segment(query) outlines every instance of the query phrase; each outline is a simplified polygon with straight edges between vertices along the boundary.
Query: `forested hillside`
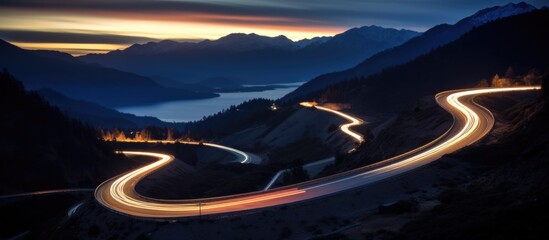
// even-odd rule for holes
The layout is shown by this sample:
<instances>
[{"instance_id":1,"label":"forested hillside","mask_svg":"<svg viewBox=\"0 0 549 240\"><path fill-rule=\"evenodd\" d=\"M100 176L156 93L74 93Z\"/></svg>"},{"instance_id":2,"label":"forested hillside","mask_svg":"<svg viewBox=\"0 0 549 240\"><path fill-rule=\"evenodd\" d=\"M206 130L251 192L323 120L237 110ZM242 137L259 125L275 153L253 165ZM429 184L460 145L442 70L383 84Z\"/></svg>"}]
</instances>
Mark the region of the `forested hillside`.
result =
<instances>
[{"instance_id":1,"label":"forested hillside","mask_svg":"<svg viewBox=\"0 0 549 240\"><path fill-rule=\"evenodd\" d=\"M2 112L0 116L0 156L2 160L0 194L2 194L75 187L88 187L93 188L103 181L130 168L129 161L125 158L115 153L113 149L97 138L95 130L75 120L68 118L57 109L52 107L35 92L26 92L22 84L5 70L0 72L0 108Z\"/></svg>"},{"instance_id":2,"label":"forested hillside","mask_svg":"<svg viewBox=\"0 0 549 240\"><path fill-rule=\"evenodd\" d=\"M406 64L389 68L374 76L346 81L327 88L309 96L323 102L341 102L350 103L354 110L366 114L397 112L421 96L433 95L441 91L460 88L475 87L483 79L492 79L495 74L504 75L511 68L514 75L527 75L532 72L545 72L549 62L549 29L544 26L549 25L549 10L537 10L532 12L494 21L470 31L454 42L439 48Z\"/></svg>"}]
</instances>

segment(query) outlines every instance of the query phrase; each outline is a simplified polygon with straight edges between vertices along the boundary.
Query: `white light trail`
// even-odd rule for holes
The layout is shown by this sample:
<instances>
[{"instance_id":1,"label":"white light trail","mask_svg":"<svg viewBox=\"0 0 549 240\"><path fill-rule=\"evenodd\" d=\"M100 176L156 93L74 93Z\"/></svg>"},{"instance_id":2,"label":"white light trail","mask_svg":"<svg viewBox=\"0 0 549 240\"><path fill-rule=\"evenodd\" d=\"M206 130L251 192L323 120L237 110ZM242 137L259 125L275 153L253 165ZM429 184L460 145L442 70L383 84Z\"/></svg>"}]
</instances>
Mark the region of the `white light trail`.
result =
<instances>
[{"instance_id":1,"label":"white light trail","mask_svg":"<svg viewBox=\"0 0 549 240\"><path fill-rule=\"evenodd\" d=\"M317 198L380 181L427 164L447 154L458 150L475 142L487 134L492 127L494 119L490 112L471 101L476 96L491 93L534 90L539 90L540 86L530 87L496 88L449 91L437 94L436 98L438 103L454 116L454 123L447 133L433 142L375 165L373 169L368 166L343 173L298 184L292 186L244 194L205 199L173 200L152 199L141 196L135 192L135 186L140 179L173 160L172 156L157 153L141 152L124 152L124 154L157 157L158 161L107 181L99 186L96 190L96 199L105 206L121 213L140 217L159 218L167 218L193 216L204 214L216 214L242 211L286 204ZM340 115L337 111L329 110L352 121L350 124L356 124L353 117L344 114ZM319 107L309 103L301 105L309 107ZM346 132L358 140L359 138ZM224 149L222 145L214 145ZM347 127L346 130L353 133Z\"/></svg>"}]
</instances>

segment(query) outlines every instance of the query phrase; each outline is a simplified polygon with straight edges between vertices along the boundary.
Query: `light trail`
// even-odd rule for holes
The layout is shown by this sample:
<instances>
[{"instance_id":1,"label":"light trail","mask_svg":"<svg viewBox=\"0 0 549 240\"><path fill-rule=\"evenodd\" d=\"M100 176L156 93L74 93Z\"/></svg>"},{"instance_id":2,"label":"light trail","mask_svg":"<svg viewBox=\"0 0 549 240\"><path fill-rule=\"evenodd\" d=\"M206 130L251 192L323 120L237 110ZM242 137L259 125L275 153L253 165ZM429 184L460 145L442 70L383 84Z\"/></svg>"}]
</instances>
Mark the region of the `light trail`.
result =
<instances>
[{"instance_id":1,"label":"light trail","mask_svg":"<svg viewBox=\"0 0 549 240\"><path fill-rule=\"evenodd\" d=\"M349 129L350 127L362 124L363 122L362 120L343 113L341 112L324 107L318 106L316 102L300 102L299 105L309 108L314 108L332 113L342 117L352 122L345 124L339 126L341 131L356 139L359 144L364 142L364 138L359 134L354 132ZM288 169L284 169L277 172L269 182L263 190L265 191L270 189L282 174L290 170ZM349 153L354 152L358 148L354 147L347 152ZM304 169L305 168L312 163L303 165ZM318 162L326 161L326 159L323 159ZM311 164L317 164L316 162Z\"/></svg>"},{"instance_id":2,"label":"light trail","mask_svg":"<svg viewBox=\"0 0 549 240\"><path fill-rule=\"evenodd\" d=\"M225 146L212 143L201 142L189 141L185 141L163 140L134 140L128 139L126 140L116 140L119 142L135 142L156 143L179 143L193 145L202 145L216 148L227 151L231 153L237 157L237 159L240 158L239 162L244 164L245 163L249 163L251 159L250 156L246 153L237 149Z\"/></svg>"},{"instance_id":3,"label":"light trail","mask_svg":"<svg viewBox=\"0 0 549 240\"><path fill-rule=\"evenodd\" d=\"M471 89L448 91L437 94L436 99L438 104L452 114L455 124L442 136L430 143L411 151L375 164L334 175L289 186L263 191L211 198L180 200L168 200L148 198L137 194L134 188L138 181L147 175L171 161L173 157L165 154L142 152L123 152L130 155L141 155L155 157L159 160L151 164L105 182L96 189L95 195L97 200L103 205L120 213L143 218L175 218L243 211L287 204L323 197L340 192L374 183L414 169L432 162L446 154L453 152L476 142L488 133L493 127L494 119L491 113L485 108L475 103L473 98L483 94L504 92L536 90L541 88L537 87L524 87L477 89Z\"/></svg>"},{"instance_id":4,"label":"light trail","mask_svg":"<svg viewBox=\"0 0 549 240\"><path fill-rule=\"evenodd\" d=\"M358 143L360 143L364 142L364 138L359 134L352 131L348 128L362 124L364 122L360 119L356 118L344 113L335 110L320 106L313 102L301 102L300 105L306 107L314 108L332 113L342 117L350 121L350 123L344 124L340 126L341 131L352 137L358 141Z\"/></svg>"}]
</instances>

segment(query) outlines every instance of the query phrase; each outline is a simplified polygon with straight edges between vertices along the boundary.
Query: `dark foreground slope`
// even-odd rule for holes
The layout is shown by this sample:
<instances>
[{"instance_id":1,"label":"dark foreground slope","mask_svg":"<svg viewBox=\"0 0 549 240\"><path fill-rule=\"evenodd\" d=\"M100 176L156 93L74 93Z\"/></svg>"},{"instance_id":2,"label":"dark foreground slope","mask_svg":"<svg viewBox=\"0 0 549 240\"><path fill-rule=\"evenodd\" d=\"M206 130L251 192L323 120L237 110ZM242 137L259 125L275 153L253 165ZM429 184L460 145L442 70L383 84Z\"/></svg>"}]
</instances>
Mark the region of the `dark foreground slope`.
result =
<instances>
[{"instance_id":1,"label":"dark foreground slope","mask_svg":"<svg viewBox=\"0 0 549 240\"><path fill-rule=\"evenodd\" d=\"M491 79L495 73L504 74L509 67L513 68L516 74L524 74L533 68L543 72L549 65L549 37L549 29L545 27L549 24L549 10L537 10L532 12L498 20L474 29L455 41L437 49L406 64L390 68L374 76L343 82L327 88L321 92L310 96L318 99L322 102L347 102L357 111L366 114L397 112L404 106L421 96L432 95L445 90L469 87L473 87L482 79Z\"/></svg>"},{"instance_id":2,"label":"dark foreground slope","mask_svg":"<svg viewBox=\"0 0 549 240\"><path fill-rule=\"evenodd\" d=\"M473 148L468 149L454 156L458 160L470 165L468 181L456 184L439 195L440 205L411 222L405 225L396 239L547 239L549 235L546 227L549 220L549 139L547 135L549 131L549 94L547 90L549 80L546 76L543 101L525 103L509 108L501 109L502 114L495 117L505 118L505 129L495 141ZM488 100L482 99L481 103L486 104L495 103Z\"/></svg>"},{"instance_id":3,"label":"dark foreground slope","mask_svg":"<svg viewBox=\"0 0 549 240\"><path fill-rule=\"evenodd\" d=\"M102 181L123 171L128 163L123 157L116 155L110 147L97 139L95 131L77 121L68 118L57 109L52 107L34 92L26 92L20 83L4 70L0 74L0 135L0 159L2 160L0 193L4 194L52 189L75 187L94 187Z\"/></svg>"}]
</instances>

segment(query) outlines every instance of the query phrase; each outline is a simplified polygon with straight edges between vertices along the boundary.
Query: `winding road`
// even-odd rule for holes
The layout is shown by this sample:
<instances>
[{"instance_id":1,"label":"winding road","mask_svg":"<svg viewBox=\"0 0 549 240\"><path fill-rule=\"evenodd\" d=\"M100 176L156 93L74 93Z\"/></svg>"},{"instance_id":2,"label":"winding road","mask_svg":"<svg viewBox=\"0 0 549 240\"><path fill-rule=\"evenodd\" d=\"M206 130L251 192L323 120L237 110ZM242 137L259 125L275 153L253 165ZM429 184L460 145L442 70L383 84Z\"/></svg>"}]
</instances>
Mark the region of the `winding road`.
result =
<instances>
[{"instance_id":1,"label":"winding road","mask_svg":"<svg viewBox=\"0 0 549 240\"><path fill-rule=\"evenodd\" d=\"M289 186L262 191L212 198L180 200L166 200L149 198L136 193L134 187L139 180L170 162L174 157L165 154L142 152L123 152L129 155L144 155L158 158L159 160L151 164L133 171L113 178L100 185L95 192L96 199L104 206L120 213L143 218L175 218L215 214L219 214L257 209L315 199L377 182L425 165L440 158L444 155L455 151L474 143L486 135L492 128L494 124L494 118L490 111L474 102L476 96L492 93L535 90L541 87L514 87L508 88L469 89L448 91L436 94L436 102L453 116L454 122L448 131L433 141L416 149L375 164L334 175ZM344 132L356 138L348 128L341 128Z\"/></svg>"},{"instance_id":2,"label":"winding road","mask_svg":"<svg viewBox=\"0 0 549 240\"><path fill-rule=\"evenodd\" d=\"M365 142L364 141L364 137L359 134L350 130L351 127L360 125L364 122L361 119L353 117L349 115L336 110L331 109L326 107L319 106L314 102L301 102L300 104L301 106L314 108L332 113L344 118L350 121L350 123L344 124L340 126L340 130L353 138L359 143Z\"/></svg>"},{"instance_id":3,"label":"winding road","mask_svg":"<svg viewBox=\"0 0 549 240\"><path fill-rule=\"evenodd\" d=\"M188 141L161 140L136 140L129 139L125 140L116 140L122 142L139 142L139 143L143 142L148 143L168 143L172 144L177 143L192 145L201 145L220 149L228 152L232 154L236 157L236 161L243 163L259 163L262 161L256 156L250 156L254 154L249 154L240 150L218 144L202 142ZM134 152L134 155L140 155L136 153L138 152ZM149 156L151 155L144 154L143 155Z\"/></svg>"}]
</instances>

